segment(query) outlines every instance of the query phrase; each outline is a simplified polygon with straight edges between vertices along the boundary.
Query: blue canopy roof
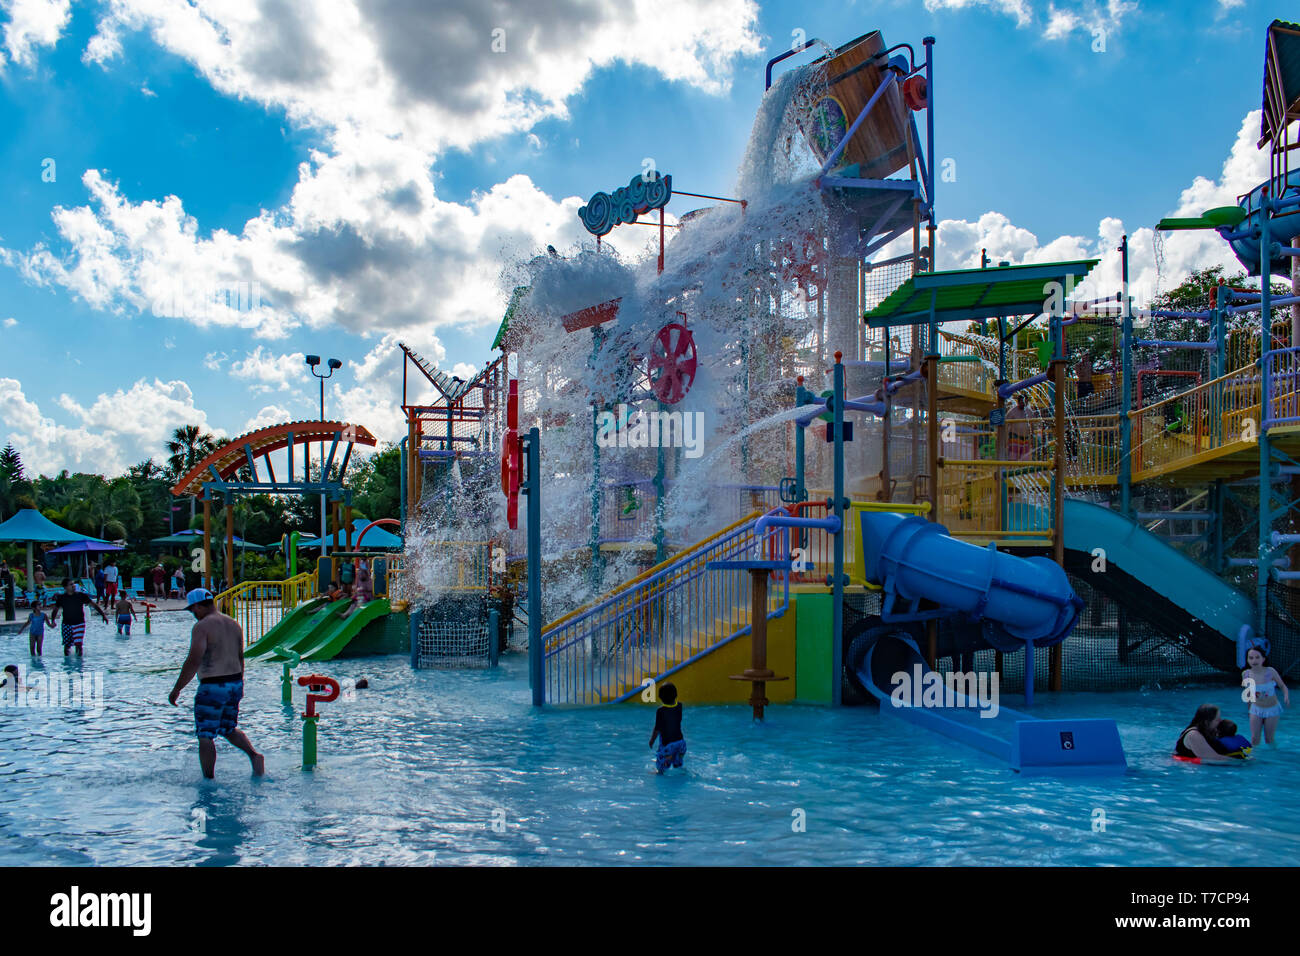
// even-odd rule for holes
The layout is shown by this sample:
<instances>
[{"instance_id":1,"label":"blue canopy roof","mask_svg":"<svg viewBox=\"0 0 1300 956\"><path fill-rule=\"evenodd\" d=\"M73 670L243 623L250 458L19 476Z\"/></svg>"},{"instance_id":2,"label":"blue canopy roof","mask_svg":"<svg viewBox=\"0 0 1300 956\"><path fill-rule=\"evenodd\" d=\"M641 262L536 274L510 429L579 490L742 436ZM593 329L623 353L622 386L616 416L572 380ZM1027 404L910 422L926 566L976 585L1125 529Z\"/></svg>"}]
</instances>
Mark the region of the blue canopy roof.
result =
<instances>
[{"instance_id":1,"label":"blue canopy roof","mask_svg":"<svg viewBox=\"0 0 1300 956\"><path fill-rule=\"evenodd\" d=\"M381 526L375 526L366 532L362 545L363 550L400 550L403 546L402 538L391 533ZM359 518L353 520L353 543L355 548L357 534L371 522L367 519ZM313 538L300 538L298 546L305 549L320 548L320 537ZM340 534L339 538L341 546L346 546L345 534ZM334 538L331 534L327 539L328 546L332 548Z\"/></svg>"},{"instance_id":2,"label":"blue canopy roof","mask_svg":"<svg viewBox=\"0 0 1300 956\"><path fill-rule=\"evenodd\" d=\"M75 532L61 527L48 519L34 509L22 509L0 525L0 541L29 542L61 542L84 541L104 542L100 539Z\"/></svg>"}]
</instances>

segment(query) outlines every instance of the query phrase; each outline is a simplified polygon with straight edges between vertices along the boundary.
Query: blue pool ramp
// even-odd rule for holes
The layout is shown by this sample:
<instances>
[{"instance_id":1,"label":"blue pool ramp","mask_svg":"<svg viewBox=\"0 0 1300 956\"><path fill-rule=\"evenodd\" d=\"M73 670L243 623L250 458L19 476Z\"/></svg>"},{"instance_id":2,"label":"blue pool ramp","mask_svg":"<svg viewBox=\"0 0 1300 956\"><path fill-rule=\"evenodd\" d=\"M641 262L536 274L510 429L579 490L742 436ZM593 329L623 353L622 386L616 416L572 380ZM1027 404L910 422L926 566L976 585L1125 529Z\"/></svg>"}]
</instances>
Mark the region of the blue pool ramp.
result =
<instances>
[{"instance_id":1,"label":"blue pool ramp","mask_svg":"<svg viewBox=\"0 0 1300 956\"><path fill-rule=\"evenodd\" d=\"M943 705L917 703L917 698L899 691L898 675L906 674L911 682L942 679L926 666L915 642L903 632L884 626L853 643L847 663L863 687L879 700L881 710L999 759L1016 771L1029 775L1082 776L1119 774L1128 769L1116 722L1108 719L1041 719L1001 706L995 714L979 706L979 698L957 692L946 694Z\"/></svg>"},{"instance_id":2,"label":"blue pool ramp","mask_svg":"<svg viewBox=\"0 0 1300 956\"><path fill-rule=\"evenodd\" d=\"M1007 762L1012 768L1024 773L1093 774L1124 772L1127 765L1115 721L1102 719L1040 719L1006 708L981 707L966 694L946 689L942 676L930 671L904 625L932 618L957 618L980 623L983 643L1002 651L1050 646L1064 641L1072 631L1082 606L1063 568L1043 556L1026 558L956 540L941 526L918 517L884 512L860 515L865 577L883 588L880 624L852 642L845 663L864 688L881 702L882 709ZM893 691L920 685L944 687L939 696ZM1026 666L1026 704L1032 701L1032 666Z\"/></svg>"}]
</instances>

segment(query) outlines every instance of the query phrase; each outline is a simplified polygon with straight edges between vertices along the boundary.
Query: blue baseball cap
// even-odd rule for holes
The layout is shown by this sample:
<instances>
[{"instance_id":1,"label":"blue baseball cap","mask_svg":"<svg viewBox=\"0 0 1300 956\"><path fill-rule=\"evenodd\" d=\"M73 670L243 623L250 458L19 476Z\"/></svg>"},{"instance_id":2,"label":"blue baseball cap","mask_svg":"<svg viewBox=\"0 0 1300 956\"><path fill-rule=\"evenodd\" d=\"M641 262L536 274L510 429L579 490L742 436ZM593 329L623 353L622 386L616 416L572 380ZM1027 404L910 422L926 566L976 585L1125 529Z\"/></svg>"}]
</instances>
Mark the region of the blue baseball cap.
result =
<instances>
[{"instance_id":1,"label":"blue baseball cap","mask_svg":"<svg viewBox=\"0 0 1300 956\"><path fill-rule=\"evenodd\" d=\"M190 591L186 596L186 608L188 609L197 604L214 600L214 595L206 589L202 588L197 588Z\"/></svg>"}]
</instances>

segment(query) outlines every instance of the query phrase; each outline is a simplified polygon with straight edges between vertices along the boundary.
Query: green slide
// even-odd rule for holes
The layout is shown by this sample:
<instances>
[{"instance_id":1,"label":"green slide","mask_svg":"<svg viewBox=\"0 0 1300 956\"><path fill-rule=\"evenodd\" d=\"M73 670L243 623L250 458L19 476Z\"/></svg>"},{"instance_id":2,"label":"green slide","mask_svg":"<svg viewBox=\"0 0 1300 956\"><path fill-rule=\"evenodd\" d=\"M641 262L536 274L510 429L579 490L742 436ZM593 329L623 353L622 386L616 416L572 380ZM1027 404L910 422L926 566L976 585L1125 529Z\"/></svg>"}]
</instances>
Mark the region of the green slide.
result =
<instances>
[{"instance_id":1,"label":"green slide","mask_svg":"<svg viewBox=\"0 0 1300 956\"><path fill-rule=\"evenodd\" d=\"M305 619L313 615L327 603L327 599L323 597L316 597L300 604L284 617L265 634L245 649L245 657L251 657L273 650L284 640L287 635L300 626Z\"/></svg>"},{"instance_id":2,"label":"green slide","mask_svg":"<svg viewBox=\"0 0 1300 956\"><path fill-rule=\"evenodd\" d=\"M281 649L297 650L299 645L324 629L334 616L348 606L349 601L346 597L330 603L327 598L317 598L302 605L280 622L258 641L245 650L245 659L267 655Z\"/></svg>"},{"instance_id":3,"label":"green slide","mask_svg":"<svg viewBox=\"0 0 1300 956\"><path fill-rule=\"evenodd\" d=\"M330 660L344 649L369 623L384 617L391 612L389 601L383 598L379 598L362 605L345 618L341 619L332 614L328 616L328 623L315 631L311 637L295 643L293 650L300 654L303 660Z\"/></svg>"}]
</instances>

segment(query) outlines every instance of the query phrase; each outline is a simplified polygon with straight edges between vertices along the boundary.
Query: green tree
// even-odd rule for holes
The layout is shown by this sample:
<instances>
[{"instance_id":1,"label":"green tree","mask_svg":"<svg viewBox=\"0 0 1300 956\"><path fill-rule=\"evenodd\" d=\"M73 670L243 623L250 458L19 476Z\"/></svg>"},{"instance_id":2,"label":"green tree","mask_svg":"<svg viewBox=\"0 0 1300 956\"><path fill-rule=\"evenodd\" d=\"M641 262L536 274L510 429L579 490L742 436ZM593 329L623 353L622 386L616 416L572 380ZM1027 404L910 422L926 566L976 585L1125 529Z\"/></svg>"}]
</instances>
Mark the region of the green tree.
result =
<instances>
[{"instance_id":1,"label":"green tree","mask_svg":"<svg viewBox=\"0 0 1300 956\"><path fill-rule=\"evenodd\" d=\"M139 495L129 480L123 476L106 483L100 476L86 476L98 479L98 483L89 494L79 498L68 509L67 516L71 521L84 527L92 527L96 536L103 537L111 530L120 531L120 537L124 538L139 528L142 522Z\"/></svg>"},{"instance_id":2,"label":"green tree","mask_svg":"<svg viewBox=\"0 0 1300 956\"><path fill-rule=\"evenodd\" d=\"M172 437L164 443L169 456L165 470L165 477L171 482L176 482L218 446L217 439L196 425L184 425L173 430ZM190 495L191 522L194 518L196 498Z\"/></svg>"},{"instance_id":3,"label":"green tree","mask_svg":"<svg viewBox=\"0 0 1300 956\"><path fill-rule=\"evenodd\" d=\"M6 444L0 455L0 520L4 520L21 508L35 506L30 503L34 497L33 485L26 480L20 455L11 444Z\"/></svg>"}]
</instances>

